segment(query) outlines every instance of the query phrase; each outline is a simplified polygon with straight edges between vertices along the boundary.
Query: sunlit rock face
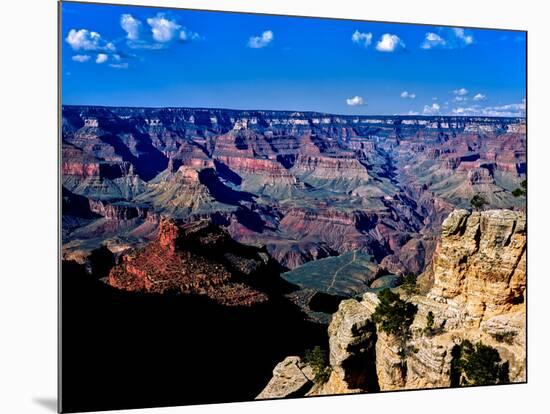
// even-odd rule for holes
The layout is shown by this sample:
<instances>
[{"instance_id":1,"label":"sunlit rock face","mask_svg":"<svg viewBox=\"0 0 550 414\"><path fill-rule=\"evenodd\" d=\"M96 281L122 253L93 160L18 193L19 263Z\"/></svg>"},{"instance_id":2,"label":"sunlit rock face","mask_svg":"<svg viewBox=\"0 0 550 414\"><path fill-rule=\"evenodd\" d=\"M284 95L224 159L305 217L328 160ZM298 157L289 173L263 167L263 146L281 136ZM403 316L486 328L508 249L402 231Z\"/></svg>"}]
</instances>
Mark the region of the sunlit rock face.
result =
<instances>
[{"instance_id":1,"label":"sunlit rock face","mask_svg":"<svg viewBox=\"0 0 550 414\"><path fill-rule=\"evenodd\" d=\"M404 364L399 352L399 343L394 336L378 331L371 317L380 301L374 293L366 293L361 298L342 301L328 328L332 374L326 384L312 388L311 395L365 392L438 387L449 387L451 383L451 352L454 346L467 339L473 342L480 341L497 349L502 359L510 363L510 382L526 381L526 308L525 304L526 286L526 238L525 213L511 210L492 210L481 212L455 210L444 221L432 264L433 285L427 294L418 294L409 299L419 308L411 327L412 337L409 344L414 351L408 354ZM428 334L425 329L428 311L434 314L434 331Z\"/></svg>"}]
</instances>

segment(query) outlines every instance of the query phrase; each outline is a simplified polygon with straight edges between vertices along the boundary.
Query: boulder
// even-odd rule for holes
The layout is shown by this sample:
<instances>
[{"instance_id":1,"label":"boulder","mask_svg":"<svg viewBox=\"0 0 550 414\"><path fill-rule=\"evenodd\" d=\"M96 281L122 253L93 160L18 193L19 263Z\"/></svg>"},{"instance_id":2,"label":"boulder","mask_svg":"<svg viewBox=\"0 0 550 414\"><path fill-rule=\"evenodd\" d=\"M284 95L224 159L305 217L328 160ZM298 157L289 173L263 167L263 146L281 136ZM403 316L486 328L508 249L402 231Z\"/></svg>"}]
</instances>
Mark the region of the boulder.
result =
<instances>
[{"instance_id":1,"label":"boulder","mask_svg":"<svg viewBox=\"0 0 550 414\"><path fill-rule=\"evenodd\" d=\"M298 356L289 356L275 366L273 372L273 376L266 386L255 399L266 399L304 396L307 391L313 386L314 374L312 368L308 365L304 364Z\"/></svg>"}]
</instances>

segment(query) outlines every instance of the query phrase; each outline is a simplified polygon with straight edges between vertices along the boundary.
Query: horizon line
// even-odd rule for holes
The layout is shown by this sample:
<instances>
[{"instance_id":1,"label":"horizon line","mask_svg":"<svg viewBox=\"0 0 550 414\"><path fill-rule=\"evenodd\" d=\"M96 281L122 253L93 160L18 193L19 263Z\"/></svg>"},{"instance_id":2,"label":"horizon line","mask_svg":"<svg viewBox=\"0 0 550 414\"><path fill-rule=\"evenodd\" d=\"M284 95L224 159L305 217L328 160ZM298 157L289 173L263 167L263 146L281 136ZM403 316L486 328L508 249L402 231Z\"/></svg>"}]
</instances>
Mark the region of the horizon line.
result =
<instances>
[{"instance_id":1,"label":"horizon line","mask_svg":"<svg viewBox=\"0 0 550 414\"><path fill-rule=\"evenodd\" d=\"M405 114L342 114L309 110L257 109L239 109L223 107L208 107L176 106L143 106L113 105L83 104L63 104L62 102L61 107L88 107L111 108L138 109L149 109L153 110L170 109L206 110L245 112L278 112L305 113L345 117L385 117L436 118L440 117L451 118L473 118L520 119L526 119L528 115L506 116L484 115L446 115L442 114L434 115L415 114L417 115Z\"/></svg>"}]
</instances>

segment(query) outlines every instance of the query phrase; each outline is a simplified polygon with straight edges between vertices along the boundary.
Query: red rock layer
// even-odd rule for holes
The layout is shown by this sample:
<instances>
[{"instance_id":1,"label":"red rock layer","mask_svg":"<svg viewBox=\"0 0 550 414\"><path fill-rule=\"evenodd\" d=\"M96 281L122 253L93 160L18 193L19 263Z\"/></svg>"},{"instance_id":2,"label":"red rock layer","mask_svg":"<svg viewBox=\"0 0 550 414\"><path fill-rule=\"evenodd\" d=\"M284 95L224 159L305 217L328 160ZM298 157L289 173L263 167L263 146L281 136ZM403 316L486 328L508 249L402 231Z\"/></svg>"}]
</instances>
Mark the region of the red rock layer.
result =
<instances>
[{"instance_id":1,"label":"red rock layer","mask_svg":"<svg viewBox=\"0 0 550 414\"><path fill-rule=\"evenodd\" d=\"M157 239L145 247L124 256L121 264L114 267L109 274L108 281L111 286L128 291L142 291L158 293L177 292L188 294L204 295L221 304L229 306L248 306L267 301L267 295L235 279L229 268L224 264L202 255L186 244L193 233L203 230L205 224L195 224L181 227L171 220L163 219L160 224ZM223 242L223 238L228 237L226 233L218 229L202 236L201 243L209 244Z\"/></svg>"}]
</instances>

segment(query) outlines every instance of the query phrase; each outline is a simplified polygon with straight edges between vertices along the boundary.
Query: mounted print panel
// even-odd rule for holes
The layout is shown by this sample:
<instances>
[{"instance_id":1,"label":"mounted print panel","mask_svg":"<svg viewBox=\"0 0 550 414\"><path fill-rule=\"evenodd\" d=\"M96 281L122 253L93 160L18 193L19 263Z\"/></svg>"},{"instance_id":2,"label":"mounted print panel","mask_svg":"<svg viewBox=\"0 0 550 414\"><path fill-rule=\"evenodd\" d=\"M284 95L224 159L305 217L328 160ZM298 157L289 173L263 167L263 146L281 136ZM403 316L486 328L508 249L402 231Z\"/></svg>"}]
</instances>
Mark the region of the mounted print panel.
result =
<instances>
[{"instance_id":1,"label":"mounted print panel","mask_svg":"<svg viewBox=\"0 0 550 414\"><path fill-rule=\"evenodd\" d=\"M60 202L61 208L60 411L69 412L198 404L517 383L526 382L526 207L527 196L526 119L526 32L522 31L71 2L60 2Z\"/></svg>"}]
</instances>

